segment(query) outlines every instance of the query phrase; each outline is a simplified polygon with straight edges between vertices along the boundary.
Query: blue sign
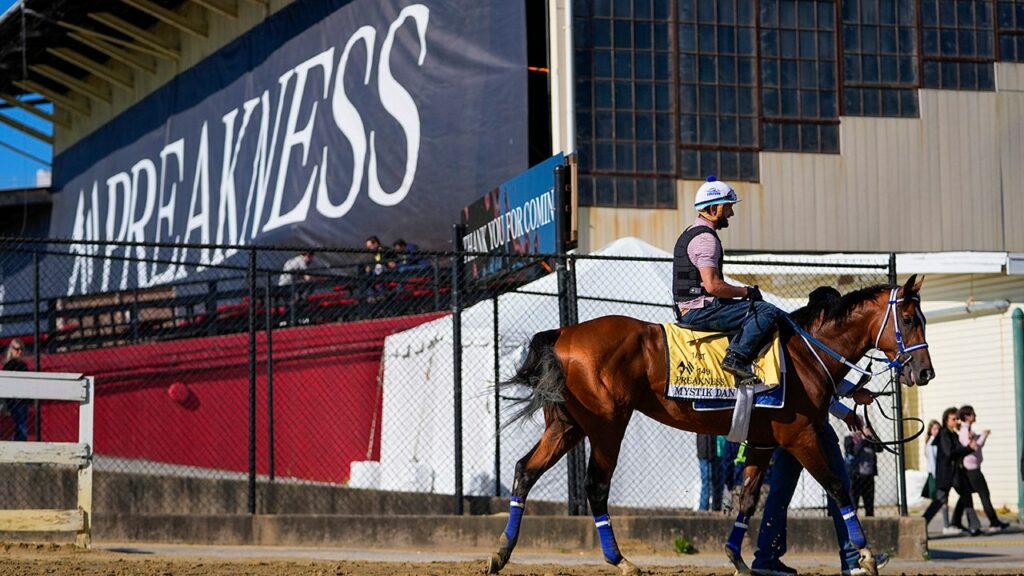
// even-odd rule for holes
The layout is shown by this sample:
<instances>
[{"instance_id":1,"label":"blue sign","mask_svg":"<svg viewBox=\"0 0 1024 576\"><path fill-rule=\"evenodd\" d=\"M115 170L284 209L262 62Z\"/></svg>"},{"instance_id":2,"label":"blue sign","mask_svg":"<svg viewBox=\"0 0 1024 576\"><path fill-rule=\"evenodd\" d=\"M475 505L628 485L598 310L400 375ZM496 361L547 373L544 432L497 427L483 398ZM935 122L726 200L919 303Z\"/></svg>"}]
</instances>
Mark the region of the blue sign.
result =
<instances>
[{"instance_id":1,"label":"blue sign","mask_svg":"<svg viewBox=\"0 0 1024 576\"><path fill-rule=\"evenodd\" d=\"M151 241L179 244L214 243L236 246L258 244L361 247L368 236L377 235L388 246L399 236L423 248L445 248L450 237L451 207L465 205L487 187L522 170L527 162L525 13L521 3L468 0L299 0L187 71L56 157L51 237L88 240ZM115 248L77 245L55 247L75 256L61 291L68 295L159 285L197 275L203 267L236 260L236 250ZM149 260L144 263L123 261L127 257Z\"/></svg>"},{"instance_id":2,"label":"blue sign","mask_svg":"<svg viewBox=\"0 0 1024 576\"><path fill-rule=\"evenodd\" d=\"M528 258L510 258L509 255L551 254L556 252L557 229L555 223L555 213L558 208L554 186L554 168L564 164L563 154L559 153L490 191L482 198L463 209L462 222L464 227L463 246L466 251L489 253L488 257L466 256L468 276L473 279L482 279L504 271L516 269L534 262Z\"/></svg>"}]
</instances>

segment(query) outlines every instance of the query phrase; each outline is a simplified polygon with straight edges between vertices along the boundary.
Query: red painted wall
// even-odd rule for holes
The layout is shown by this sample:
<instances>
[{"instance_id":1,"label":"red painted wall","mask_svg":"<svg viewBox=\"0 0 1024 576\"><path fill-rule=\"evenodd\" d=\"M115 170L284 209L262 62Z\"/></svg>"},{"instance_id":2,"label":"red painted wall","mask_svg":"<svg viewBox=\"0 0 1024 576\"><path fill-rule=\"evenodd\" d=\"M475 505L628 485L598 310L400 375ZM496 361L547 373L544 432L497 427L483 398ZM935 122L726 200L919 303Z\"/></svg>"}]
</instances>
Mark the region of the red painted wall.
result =
<instances>
[{"instance_id":1,"label":"red painted wall","mask_svg":"<svg viewBox=\"0 0 1024 576\"><path fill-rule=\"evenodd\" d=\"M97 393L94 449L97 455L131 459L114 467L128 471L162 472L158 462L236 472L248 471L249 406L248 335L240 334L55 354L42 357L45 372L80 372L96 377ZM351 461L379 459L381 396L378 375L385 336L439 317L440 313L351 323L283 329L273 332L275 476L336 483L348 480ZM260 332L257 343L257 474L268 474L267 381L265 335ZM43 438L49 441L73 441L77 436L77 406L47 402L42 408Z\"/></svg>"}]
</instances>

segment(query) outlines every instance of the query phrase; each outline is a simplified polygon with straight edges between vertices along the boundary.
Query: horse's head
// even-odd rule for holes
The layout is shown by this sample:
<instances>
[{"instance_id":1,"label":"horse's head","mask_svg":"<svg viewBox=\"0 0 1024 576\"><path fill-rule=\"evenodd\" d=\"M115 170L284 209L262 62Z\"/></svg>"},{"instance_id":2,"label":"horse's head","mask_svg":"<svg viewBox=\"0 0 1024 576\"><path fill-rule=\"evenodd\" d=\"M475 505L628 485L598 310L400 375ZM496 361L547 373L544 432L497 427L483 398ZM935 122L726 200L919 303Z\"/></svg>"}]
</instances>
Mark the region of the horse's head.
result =
<instances>
[{"instance_id":1,"label":"horse's head","mask_svg":"<svg viewBox=\"0 0 1024 576\"><path fill-rule=\"evenodd\" d=\"M923 386L935 377L925 336L926 321L920 306L919 292L924 280L918 281L916 275L912 275L903 287L890 289L887 293L880 293L881 316L877 320L879 326L873 347L882 351L890 361L889 366L897 370L900 382L908 386L916 385Z\"/></svg>"}]
</instances>

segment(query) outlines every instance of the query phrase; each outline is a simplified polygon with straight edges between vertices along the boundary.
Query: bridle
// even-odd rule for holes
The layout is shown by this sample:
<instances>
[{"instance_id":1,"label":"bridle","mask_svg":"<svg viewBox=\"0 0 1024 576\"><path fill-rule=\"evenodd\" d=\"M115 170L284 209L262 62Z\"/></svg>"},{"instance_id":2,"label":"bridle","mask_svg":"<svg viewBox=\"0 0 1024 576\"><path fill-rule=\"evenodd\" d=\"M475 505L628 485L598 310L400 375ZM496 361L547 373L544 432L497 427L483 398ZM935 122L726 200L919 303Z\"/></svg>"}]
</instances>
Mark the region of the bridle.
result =
<instances>
[{"instance_id":1,"label":"bridle","mask_svg":"<svg viewBox=\"0 0 1024 576\"><path fill-rule=\"evenodd\" d=\"M911 359L911 353L917 350L929 348L927 342L923 340L919 343L907 346L904 340L900 325L898 310L898 305L906 299L896 297L898 288L892 288L887 304L888 309L883 318L874 342L874 348L880 350L879 342L891 315L897 347L897 351L891 360L886 364L886 368L896 370L897 374L901 374ZM926 321L918 306L915 313L923 328ZM919 296L915 295L905 300L920 302Z\"/></svg>"},{"instance_id":2,"label":"bridle","mask_svg":"<svg viewBox=\"0 0 1024 576\"><path fill-rule=\"evenodd\" d=\"M900 317L897 306L905 300L921 302L916 294L908 298L897 298L899 288L892 288L887 301L887 307L874 342L874 348L880 350L879 346L882 335L891 315L897 349L892 358L877 358L867 355L869 362L867 369L862 368L836 352L805 330L787 315L785 317L793 328L801 337L832 383L833 387L833 394L837 395L838 388L834 378L815 348L815 346L851 370L861 375L857 384L849 393L862 389L875 376L890 371L891 375L887 387L896 383L912 358L911 352L929 348L926 341L910 345L906 344L900 325ZM923 420L915 417L900 418L901 421L916 420L922 424L918 432L902 440L884 441L873 438L865 438L868 442L894 454L898 452L889 446L898 446L912 441L922 434L925 426ZM893 391L868 392L874 397L899 393L898 388ZM884 362L884 367L875 373L871 370L873 361ZM916 311L916 315L922 326L927 322L919 306ZM863 409L865 426L870 426L866 404ZM897 420L882 412L883 416L892 421Z\"/></svg>"},{"instance_id":3,"label":"bridle","mask_svg":"<svg viewBox=\"0 0 1024 576\"><path fill-rule=\"evenodd\" d=\"M929 348L925 339L919 343L907 346L900 328L898 306L905 298L897 298L897 288L892 288L887 304L887 309L874 342L875 349L879 349L879 341L891 315L895 338L897 343L897 350L892 359L879 359L868 356L870 360L887 361L884 370L891 370L891 376L886 386L893 389L886 391L873 392L869 391L873 398L883 395L899 394L899 378L912 358L911 353L917 350ZM865 437L866 441L893 454L898 454L897 450L891 447L908 443L914 440L924 432L925 424L922 419L915 417L899 418L900 426L906 421L917 421L922 425L916 433L901 440L883 441L876 438ZM870 423L867 405L863 405L864 426L874 430ZM927 323L919 305L915 312L922 327ZM890 416L879 408L879 412L887 419L895 422L897 419ZM919 297L915 295L905 300L921 303ZM862 378L856 389L863 387L866 379Z\"/></svg>"}]
</instances>

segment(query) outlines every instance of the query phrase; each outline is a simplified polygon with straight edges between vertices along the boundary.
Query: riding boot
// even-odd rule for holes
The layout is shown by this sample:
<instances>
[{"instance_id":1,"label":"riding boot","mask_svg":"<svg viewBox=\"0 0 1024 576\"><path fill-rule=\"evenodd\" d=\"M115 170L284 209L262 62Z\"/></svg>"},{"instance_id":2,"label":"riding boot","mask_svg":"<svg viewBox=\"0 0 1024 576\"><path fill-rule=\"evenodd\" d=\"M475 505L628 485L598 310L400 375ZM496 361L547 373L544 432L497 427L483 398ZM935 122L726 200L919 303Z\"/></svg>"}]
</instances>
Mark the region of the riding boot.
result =
<instances>
[{"instance_id":1,"label":"riding boot","mask_svg":"<svg viewBox=\"0 0 1024 576\"><path fill-rule=\"evenodd\" d=\"M751 362L732 350L728 350L721 364L723 370L735 376L741 383L756 380L756 376L753 372L751 366Z\"/></svg>"}]
</instances>

